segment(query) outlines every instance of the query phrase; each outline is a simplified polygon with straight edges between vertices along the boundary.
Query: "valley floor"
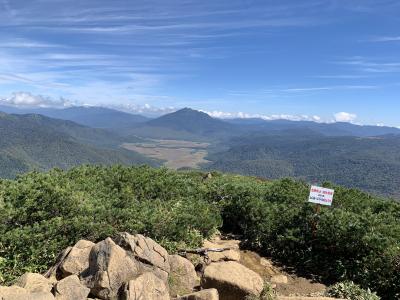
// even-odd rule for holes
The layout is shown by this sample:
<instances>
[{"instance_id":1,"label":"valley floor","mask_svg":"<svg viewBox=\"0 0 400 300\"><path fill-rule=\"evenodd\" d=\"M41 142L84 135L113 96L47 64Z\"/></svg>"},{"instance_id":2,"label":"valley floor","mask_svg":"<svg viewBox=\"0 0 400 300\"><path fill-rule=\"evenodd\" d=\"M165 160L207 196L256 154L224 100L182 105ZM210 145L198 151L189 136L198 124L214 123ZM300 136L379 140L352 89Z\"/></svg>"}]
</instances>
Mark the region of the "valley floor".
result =
<instances>
[{"instance_id":1,"label":"valley floor","mask_svg":"<svg viewBox=\"0 0 400 300\"><path fill-rule=\"evenodd\" d=\"M145 143L142 142L138 143L126 143L121 146L126 149L137 152L151 158L163 160L165 166L172 169L189 168L199 168L200 164L209 162L205 158L208 153L207 151L208 143L204 143L179 140L162 140L150 139Z\"/></svg>"}]
</instances>

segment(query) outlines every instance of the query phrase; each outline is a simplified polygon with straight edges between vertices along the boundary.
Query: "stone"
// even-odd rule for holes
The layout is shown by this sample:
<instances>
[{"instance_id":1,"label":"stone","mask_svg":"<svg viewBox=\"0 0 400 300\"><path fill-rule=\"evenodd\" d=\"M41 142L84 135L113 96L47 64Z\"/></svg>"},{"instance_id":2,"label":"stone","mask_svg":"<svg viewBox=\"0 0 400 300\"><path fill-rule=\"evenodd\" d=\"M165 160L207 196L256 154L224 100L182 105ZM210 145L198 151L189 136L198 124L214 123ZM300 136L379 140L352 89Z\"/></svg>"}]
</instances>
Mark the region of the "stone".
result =
<instances>
[{"instance_id":1,"label":"stone","mask_svg":"<svg viewBox=\"0 0 400 300\"><path fill-rule=\"evenodd\" d=\"M115 243L123 248L137 259L143 263L153 266L162 270L168 273L170 272L169 256L167 251L165 249L150 238L144 236L139 234L135 235L131 235L125 232L126 233L119 233L114 239Z\"/></svg>"},{"instance_id":2,"label":"stone","mask_svg":"<svg viewBox=\"0 0 400 300\"><path fill-rule=\"evenodd\" d=\"M53 282L57 282L57 281L62 279L63 277L61 273L60 266L68 255L72 248L73 247L68 247L61 252L60 252L56 259L56 261L54 265L44 274L45 277L50 279Z\"/></svg>"},{"instance_id":3,"label":"stone","mask_svg":"<svg viewBox=\"0 0 400 300\"><path fill-rule=\"evenodd\" d=\"M86 300L90 292L90 289L83 285L81 283L77 275L71 275L58 282L55 287L55 300Z\"/></svg>"},{"instance_id":4,"label":"stone","mask_svg":"<svg viewBox=\"0 0 400 300\"><path fill-rule=\"evenodd\" d=\"M92 247L89 258L89 268L81 274L81 277L87 287L89 287L92 295L101 299L116 299L119 291L123 284L135 278L139 275L139 267L136 261L129 256L124 249L114 243L114 242L110 237Z\"/></svg>"},{"instance_id":5,"label":"stone","mask_svg":"<svg viewBox=\"0 0 400 300\"><path fill-rule=\"evenodd\" d=\"M222 300L241 300L251 295L260 296L264 286L263 279L257 273L234 261L228 261L226 262L220 262L211 264L205 268L201 281L201 286L206 289L209 288L216 288L219 293L219 298Z\"/></svg>"},{"instance_id":6,"label":"stone","mask_svg":"<svg viewBox=\"0 0 400 300\"><path fill-rule=\"evenodd\" d=\"M209 260L210 262L229 261L240 261L240 251L237 249L229 249L231 250L227 250L220 252L209 252L208 254ZM206 248L230 248L229 245L221 243L214 243L206 240L205 242L204 240L203 247Z\"/></svg>"},{"instance_id":7,"label":"stone","mask_svg":"<svg viewBox=\"0 0 400 300\"><path fill-rule=\"evenodd\" d=\"M92 248L95 244L92 242L85 240L80 240L72 247L65 259L61 263L59 267L64 277L66 277L73 274L78 275L89 267L89 258L90 252Z\"/></svg>"},{"instance_id":8,"label":"stone","mask_svg":"<svg viewBox=\"0 0 400 300\"><path fill-rule=\"evenodd\" d=\"M178 298L176 299L179 300L219 300L219 295L217 290L213 288L212 289L208 289L202 290L201 291L185 295Z\"/></svg>"},{"instance_id":9,"label":"stone","mask_svg":"<svg viewBox=\"0 0 400 300\"><path fill-rule=\"evenodd\" d=\"M53 285L50 280L44 277L43 275L35 273L26 273L20 277L16 282L15 285L21 287L25 289L29 292L51 292Z\"/></svg>"},{"instance_id":10,"label":"stone","mask_svg":"<svg viewBox=\"0 0 400 300\"><path fill-rule=\"evenodd\" d=\"M280 284L287 284L288 282L288 277L286 275L280 274L279 275L275 275L271 277L270 281L271 283Z\"/></svg>"},{"instance_id":11,"label":"stone","mask_svg":"<svg viewBox=\"0 0 400 300\"><path fill-rule=\"evenodd\" d=\"M26 294L27 292L27 290L21 287L17 286L0 286L0 299L3 300L3 298L8 299L10 299L5 297L9 297L13 295Z\"/></svg>"},{"instance_id":12,"label":"stone","mask_svg":"<svg viewBox=\"0 0 400 300\"><path fill-rule=\"evenodd\" d=\"M0 300L54 300L54 296L49 292L38 292L32 293L25 289L18 286L13 286L9 287L0 287Z\"/></svg>"},{"instance_id":13,"label":"stone","mask_svg":"<svg viewBox=\"0 0 400 300\"><path fill-rule=\"evenodd\" d=\"M163 281L152 273L147 272L141 275L135 279L130 281L125 287L124 294L124 299L127 300L170 300L169 293Z\"/></svg>"},{"instance_id":14,"label":"stone","mask_svg":"<svg viewBox=\"0 0 400 300\"><path fill-rule=\"evenodd\" d=\"M192 292L195 286L199 284L198 276L192 263L188 260L178 255L169 255L170 269L169 279L170 287L170 295L174 296L186 294Z\"/></svg>"}]
</instances>

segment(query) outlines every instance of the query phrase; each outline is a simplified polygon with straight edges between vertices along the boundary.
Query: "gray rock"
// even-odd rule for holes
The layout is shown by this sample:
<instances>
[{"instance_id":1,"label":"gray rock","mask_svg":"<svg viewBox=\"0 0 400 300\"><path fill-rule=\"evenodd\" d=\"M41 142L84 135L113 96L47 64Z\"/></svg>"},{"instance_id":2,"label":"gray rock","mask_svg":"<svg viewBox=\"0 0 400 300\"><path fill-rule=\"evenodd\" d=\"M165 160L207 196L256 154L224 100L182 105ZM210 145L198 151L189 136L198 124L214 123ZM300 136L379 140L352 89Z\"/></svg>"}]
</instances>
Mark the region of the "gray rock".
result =
<instances>
[{"instance_id":1,"label":"gray rock","mask_svg":"<svg viewBox=\"0 0 400 300\"><path fill-rule=\"evenodd\" d=\"M96 244L92 249L90 253L89 267L81 276L86 286L90 288L92 294L101 299L117 299L118 293L123 284L135 278L139 275L139 267L136 261L129 256L124 249L114 243L114 241L110 238L108 238Z\"/></svg>"},{"instance_id":2,"label":"gray rock","mask_svg":"<svg viewBox=\"0 0 400 300\"><path fill-rule=\"evenodd\" d=\"M9 287L0 287L0 300L54 300L54 297L51 293L47 292L36 292L34 293L30 292L25 289L18 286L13 286Z\"/></svg>"},{"instance_id":3,"label":"gray rock","mask_svg":"<svg viewBox=\"0 0 400 300\"><path fill-rule=\"evenodd\" d=\"M124 293L124 299L127 300L170 300L169 294L164 282L152 273L145 273L133 280L129 281L128 285L126 285Z\"/></svg>"},{"instance_id":4,"label":"gray rock","mask_svg":"<svg viewBox=\"0 0 400 300\"><path fill-rule=\"evenodd\" d=\"M208 289L202 290L201 291L186 295L180 297L175 300L219 300L219 295L217 290L213 288L212 289Z\"/></svg>"},{"instance_id":5,"label":"gray rock","mask_svg":"<svg viewBox=\"0 0 400 300\"><path fill-rule=\"evenodd\" d=\"M89 258L90 252L92 248L95 244L92 242L85 240L80 240L73 246L64 260L60 265L60 269L64 277L66 277L73 274L78 275L89 267Z\"/></svg>"},{"instance_id":6,"label":"gray rock","mask_svg":"<svg viewBox=\"0 0 400 300\"><path fill-rule=\"evenodd\" d=\"M20 277L16 282L15 285L21 287L25 289L29 292L47 292L47 293L51 292L53 285L50 281L50 280L44 277L43 275L35 273L26 273Z\"/></svg>"},{"instance_id":7,"label":"gray rock","mask_svg":"<svg viewBox=\"0 0 400 300\"><path fill-rule=\"evenodd\" d=\"M195 286L199 285L199 281L194 267L192 263L188 260L178 255L169 255L170 269L169 279L170 287L170 295L174 296L186 294L192 292Z\"/></svg>"},{"instance_id":8,"label":"gray rock","mask_svg":"<svg viewBox=\"0 0 400 300\"><path fill-rule=\"evenodd\" d=\"M89 294L90 289L83 285L81 283L77 275L71 275L58 282L55 287L55 294L56 300L86 300Z\"/></svg>"},{"instance_id":9,"label":"gray rock","mask_svg":"<svg viewBox=\"0 0 400 300\"><path fill-rule=\"evenodd\" d=\"M145 237L139 234L135 235L131 235L128 233L119 233L114 239L115 243L122 247L134 256L135 258L143 263L156 267L168 273L170 272L169 257L168 252L162 247L150 238Z\"/></svg>"},{"instance_id":10,"label":"gray rock","mask_svg":"<svg viewBox=\"0 0 400 300\"><path fill-rule=\"evenodd\" d=\"M258 296L260 295L263 289L264 285L263 279L258 274L244 266L234 261L223 262L213 263L206 267L201 281L201 286L204 288L216 288L219 293L219 298L222 300L241 300L251 295Z\"/></svg>"}]
</instances>

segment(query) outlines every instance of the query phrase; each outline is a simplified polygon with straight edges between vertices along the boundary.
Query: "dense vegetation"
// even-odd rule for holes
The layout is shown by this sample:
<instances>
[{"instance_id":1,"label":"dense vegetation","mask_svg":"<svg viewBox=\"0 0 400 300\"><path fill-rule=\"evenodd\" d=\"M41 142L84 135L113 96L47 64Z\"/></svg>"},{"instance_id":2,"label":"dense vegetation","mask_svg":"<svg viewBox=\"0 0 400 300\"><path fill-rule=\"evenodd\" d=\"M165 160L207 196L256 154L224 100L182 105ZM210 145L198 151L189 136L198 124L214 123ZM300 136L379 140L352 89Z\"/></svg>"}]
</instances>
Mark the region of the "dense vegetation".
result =
<instances>
[{"instance_id":1,"label":"dense vegetation","mask_svg":"<svg viewBox=\"0 0 400 300\"><path fill-rule=\"evenodd\" d=\"M275 181L263 181L248 177L214 174L211 179L205 179L201 172L177 172L146 167L107 167L85 166L65 171L55 169L47 173L30 173L13 180L0 181L0 275L3 281L8 282L25 271L43 271L51 264L59 251L81 238L97 241L118 231L140 232L151 236L171 250L183 247L194 247L218 229L243 235L249 247L280 260L298 271L313 274L325 282L351 280L365 288L369 287L388 300L400 297L400 204L392 201L376 198L357 190L335 187L334 207L321 209L320 215L316 216L313 205L306 202L309 186L305 183L286 179ZM313 223L317 223L317 231L312 231Z\"/></svg>"},{"instance_id":2,"label":"dense vegetation","mask_svg":"<svg viewBox=\"0 0 400 300\"><path fill-rule=\"evenodd\" d=\"M72 122L53 119L37 115L9 115L0 112L0 177L12 178L17 174L31 170L47 170L53 167L67 168L81 164L93 164L97 163L110 164L120 163L125 164L138 164L147 163L153 165L157 165L156 161L151 160L135 152L117 148L119 144L127 140L103 130L90 128L76 124Z\"/></svg>"},{"instance_id":3,"label":"dense vegetation","mask_svg":"<svg viewBox=\"0 0 400 300\"><path fill-rule=\"evenodd\" d=\"M310 182L318 182L329 181L337 184L361 189L368 192L400 199L400 129L387 127L369 126L362 126L346 123L337 123L327 124L311 122L295 122L282 120L266 121L259 119L243 119L224 121L213 118L204 113L187 108L153 119L143 117L100 107L75 107L64 109L21 109L5 107L7 111L22 113L31 111L45 114L62 119L74 120L82 124L105 128L108 130L87 127L68 121L50 118L35 114L27 115L9 115L0 113L0 177L12 178L17 174L31 170L47 170L53 167L67 168L81 164L101 163L106 164L118 163L127 165L144 163L155 166L162 164L137 153L119 148L120 144L142 142L148 138L188 140L189 141L205 141L210 143L208 160L212 162L204 166L204 170L215 170L273 179L285 177L293 177Z\"/></svg>"},{"instance_id":4,"label":"dense vegetation","mask_svg":"<svg viewBox=\"0 0 400 300\"><path fill-rule=\"evenodd\" d=\"M311 182L318 182L329 181L349 187L359 188L369 192L400 198L400 136L391 135L378 137L331 137L323 136L314 132L299 129L292 131L278 132L274 134L250 135L233 139L224 145L229 149L210 154L208 159L214 162L206 168L247 175L256 176L267 178L296 177Z\"/></svg>"}]
</instances>

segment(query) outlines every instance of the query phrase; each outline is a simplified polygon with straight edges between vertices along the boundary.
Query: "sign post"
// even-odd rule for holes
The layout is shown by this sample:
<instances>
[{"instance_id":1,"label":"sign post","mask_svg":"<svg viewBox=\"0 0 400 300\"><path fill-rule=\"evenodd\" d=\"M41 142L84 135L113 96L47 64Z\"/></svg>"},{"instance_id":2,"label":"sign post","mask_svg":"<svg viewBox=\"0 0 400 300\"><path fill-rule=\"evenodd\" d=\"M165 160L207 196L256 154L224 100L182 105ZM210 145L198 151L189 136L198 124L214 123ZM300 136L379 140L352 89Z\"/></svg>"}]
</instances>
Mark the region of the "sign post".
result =
<instances>
[{"instance_id":1,"label":"sign post","mask_svg":"<svg viewBox=\"0 0 400 300\"><path fill-rule=\"evenodd\" d=\"M321 205L331 206L333 201L334 190L333 189L329 189L313 185L311 188L309 197L308 202L317 204L315 208L315 218L317 218L320 212ZM313 234L313 238L317 237L316 236L317 226L317 219L314 219L312 225Z\"/></svg>"}]
</instances>

